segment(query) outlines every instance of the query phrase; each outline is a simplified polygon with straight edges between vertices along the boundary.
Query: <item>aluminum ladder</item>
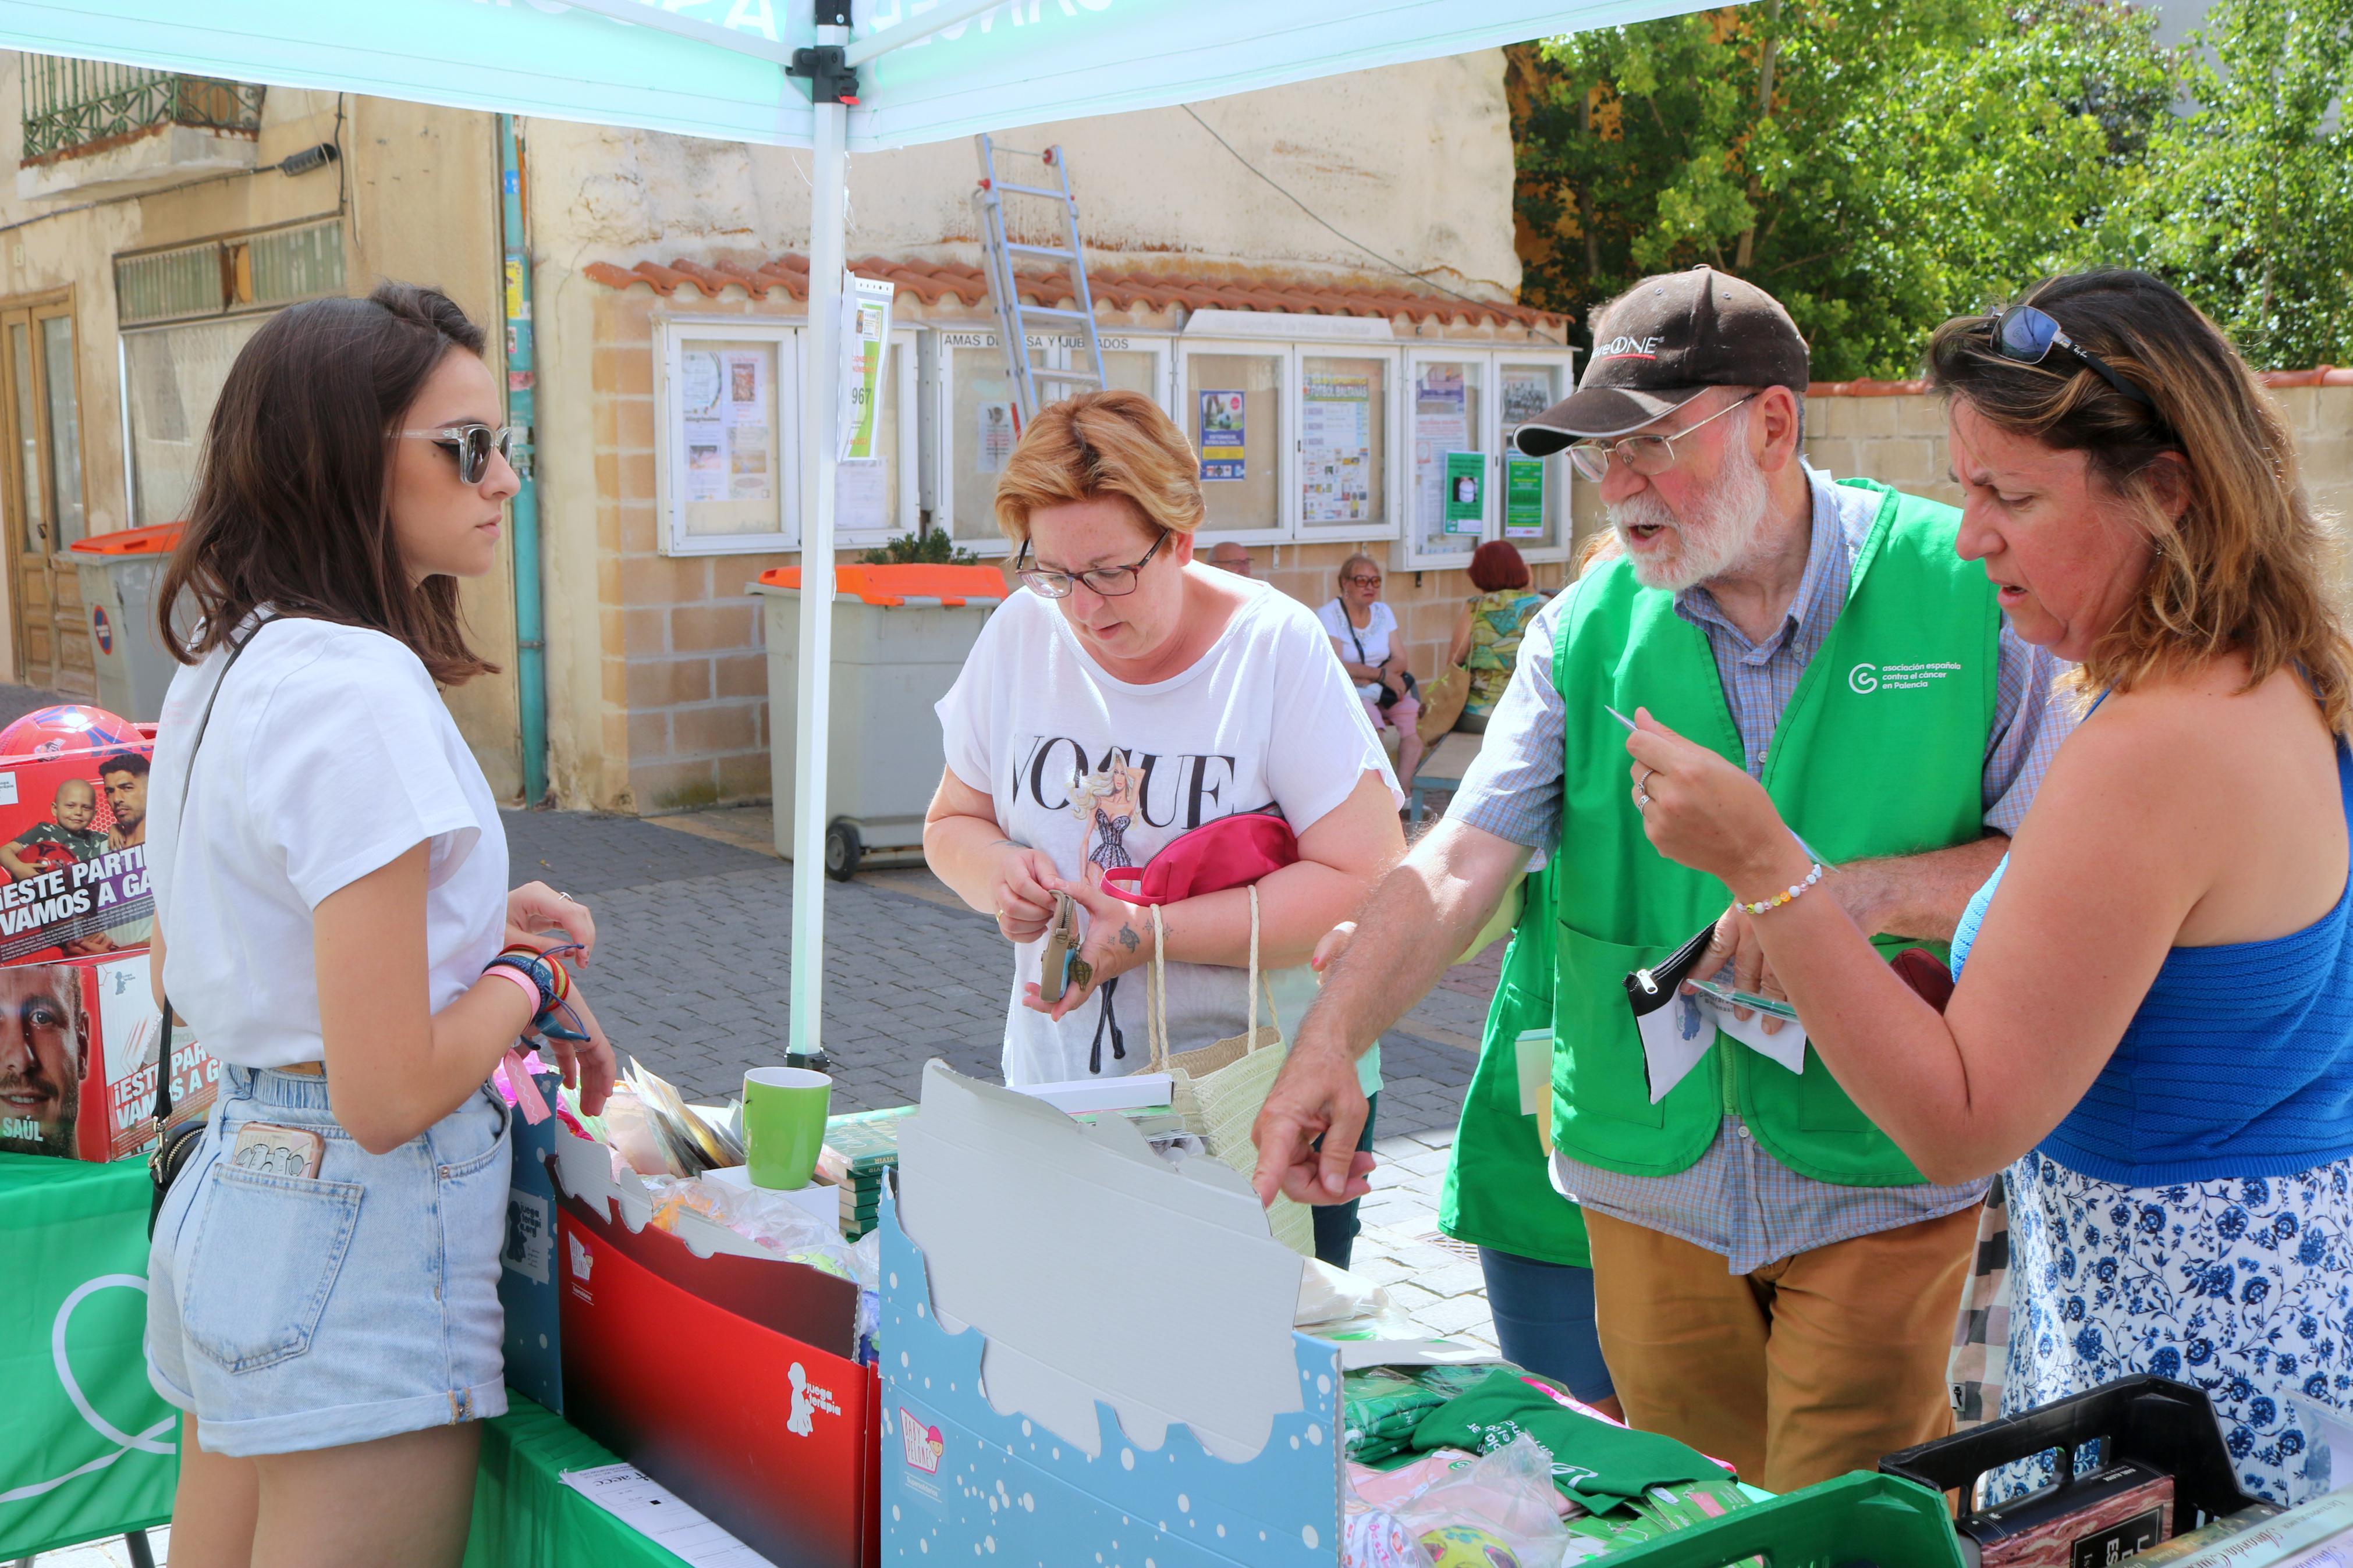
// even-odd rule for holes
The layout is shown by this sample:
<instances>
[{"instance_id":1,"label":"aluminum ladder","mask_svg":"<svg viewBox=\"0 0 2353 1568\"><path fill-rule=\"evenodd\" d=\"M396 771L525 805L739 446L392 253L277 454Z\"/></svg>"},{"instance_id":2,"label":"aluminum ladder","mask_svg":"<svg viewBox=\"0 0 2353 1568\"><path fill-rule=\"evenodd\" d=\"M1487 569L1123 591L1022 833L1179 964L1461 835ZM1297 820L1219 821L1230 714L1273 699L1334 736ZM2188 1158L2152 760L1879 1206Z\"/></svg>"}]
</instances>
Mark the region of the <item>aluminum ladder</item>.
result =
<instances>
[{"instance_id":1,"label":"aluminum ladder","mask_svg":"<svg viewBox=\"0 0 2353 1568\"><path fill-rule=\"evenodd\" d=\"M1042 403L1039 384L1062 384L1073 388L1103 387L1105 377L1067 162L1059 144L1039 154L996 146L989 135L975 137L983 176L973 199L979 211L987 285L1013 389L1017 430L1024 428ZM1008 235L1003 199L1007 195L1041 198L1060 204L1066 224L1067 246L1038 245L1012 240ZM1066 268L1075 310L1023 304L1014 270L1016 257L1037 257ZM1031 322L1058 326L1067 323L1083 336L1088 369L1059 370L1035 362L1029 340ZM999 156L1040 161L1056 184L1018 183L999 178L997 163Z\"/></svg>"}]
</instances>

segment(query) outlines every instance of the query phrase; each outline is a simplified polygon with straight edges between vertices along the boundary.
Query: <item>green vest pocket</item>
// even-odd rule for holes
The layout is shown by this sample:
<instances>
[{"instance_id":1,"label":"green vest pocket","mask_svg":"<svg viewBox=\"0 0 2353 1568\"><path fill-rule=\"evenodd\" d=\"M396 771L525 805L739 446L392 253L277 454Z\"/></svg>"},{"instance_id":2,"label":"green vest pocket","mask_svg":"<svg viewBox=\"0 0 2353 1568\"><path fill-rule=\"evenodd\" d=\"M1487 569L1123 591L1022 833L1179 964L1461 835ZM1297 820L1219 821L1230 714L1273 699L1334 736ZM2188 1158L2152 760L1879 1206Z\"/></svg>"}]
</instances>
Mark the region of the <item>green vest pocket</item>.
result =
<instances>
[{"instance_id":1,"label":"green vest pocket","mask_svg":"<svg viewBox=\"0 0 2353 1568\"><path fill-rule=\"evenodd\" d=\"M1838 1085L1813 1048L1809 1045L1803 1073L1798 1077L1797 1092L1799 1127L1802 1131L1876 1135L1878 1130Z\"/></svg>"},{"instance_id":2,"label":"green vest pocket","mask_svg":"<svg viewBox=\"0 0 2353 1568\"><path fill-rule=\"evenodd\" d=\"M1640 1032L1622 989L1623 975L1673 952L1673 944L1635 946L1602 942L1562 922L1557 925L1558 960L1555 1018L1555 1083L1568 1125L1587 1118L1602 1118L1653 1129L1665 1126L1665 1104L1651 1104Z\"/></svg>"}]
</instances>

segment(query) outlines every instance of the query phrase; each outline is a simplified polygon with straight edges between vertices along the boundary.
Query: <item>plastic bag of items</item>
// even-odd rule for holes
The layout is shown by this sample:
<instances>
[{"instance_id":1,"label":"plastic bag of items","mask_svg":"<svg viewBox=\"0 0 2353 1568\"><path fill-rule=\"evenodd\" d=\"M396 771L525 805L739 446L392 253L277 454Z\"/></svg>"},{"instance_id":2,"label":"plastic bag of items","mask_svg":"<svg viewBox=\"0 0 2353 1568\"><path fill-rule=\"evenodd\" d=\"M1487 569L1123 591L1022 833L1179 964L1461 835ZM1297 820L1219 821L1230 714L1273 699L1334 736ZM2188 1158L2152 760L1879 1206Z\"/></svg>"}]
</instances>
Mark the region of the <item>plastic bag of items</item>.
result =
<instances>
[{"instance_id":1,"label":"plastic bag of items","mask_svg":"<svg viewBox=\"0 0 2353 1568\"><path fill-rule=\"evenodd\" d=\"M1504 1447L1448 1470L1405 1498L1378 1508L1366 1503L1351 1489L1343 1535L1343 1560L1347 1568L1562 1568L1574 1542L1557 1515L1551 1458L1535 1441L1524 1436Z\"/></svg>"}]
</instances>

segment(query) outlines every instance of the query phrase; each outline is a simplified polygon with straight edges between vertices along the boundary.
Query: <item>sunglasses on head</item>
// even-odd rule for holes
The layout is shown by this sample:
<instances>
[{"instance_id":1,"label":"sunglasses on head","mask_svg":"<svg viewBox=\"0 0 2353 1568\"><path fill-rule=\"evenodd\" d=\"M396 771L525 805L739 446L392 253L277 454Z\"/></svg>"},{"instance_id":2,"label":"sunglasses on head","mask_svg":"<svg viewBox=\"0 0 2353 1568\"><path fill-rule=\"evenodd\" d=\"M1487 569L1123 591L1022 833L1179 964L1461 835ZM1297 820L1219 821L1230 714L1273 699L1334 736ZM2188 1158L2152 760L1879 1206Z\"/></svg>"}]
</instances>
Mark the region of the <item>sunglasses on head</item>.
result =
<instances>
[{"instance_id":1,"label":"sunglasses on head","mask_svg":"<svg viewBox=\"0 0 2353 1568\"><path fill-rule=\"evenodd\" d=\"M452 453L461 482L470 485L480 483L486 473L491 455L494 450L501 458L511 458L511 447L518 432L515 426L492 427L477 422L427 430L404 430L397 433L401 437L431 441Z\"/></svg>"},{"instance_id":2,"label":"sunglasses on head","mask_svg":"<svg viewBox=\"0 0 2353 1568\"><path fill-rule=\"evenodd\" d=\"M2158 405L2148 393L2109 365L2097 355L2074 342L2049 314L2032 306L2017 304L1989 318L1993 348L1998 354L2015 363L2031 364L2042 363L2054 348L2063 350L2108 382L2117 392L2155 411Z\"/></svg>"}]
</instances>

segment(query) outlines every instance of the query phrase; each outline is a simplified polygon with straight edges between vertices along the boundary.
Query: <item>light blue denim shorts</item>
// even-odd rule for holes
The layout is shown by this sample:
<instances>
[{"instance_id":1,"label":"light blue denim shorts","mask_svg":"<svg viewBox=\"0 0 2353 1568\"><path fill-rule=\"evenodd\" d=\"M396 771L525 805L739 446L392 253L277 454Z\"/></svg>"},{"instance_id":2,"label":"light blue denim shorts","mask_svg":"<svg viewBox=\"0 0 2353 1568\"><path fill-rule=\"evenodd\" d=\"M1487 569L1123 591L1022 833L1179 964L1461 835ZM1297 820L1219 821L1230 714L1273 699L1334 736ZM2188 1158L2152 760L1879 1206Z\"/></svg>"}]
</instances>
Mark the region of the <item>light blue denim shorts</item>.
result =
<instances>
[{"instance_id":1,"label":"light blue denim shorts","mask_svg":"<svg viewBox=\"0 0 2353 1568\"><path fill-rule=\"evenodd\" d=\"M487 1087L419 1137L384 1155L369 1155L332 1117L325 1078L227 1066L203 1142L165 1197L151 1249L146 1352L150 1381L167 1402L197 1416L206 1450L238 1458L348 1445L503 1414L502 1313L497 1292L510 1176L509 1110ZM226 1157L242 1126L254 1121L301 1127L323 1135L326 1153L316 1180L232 1168Z\"/></svg>"}]
</instances>

